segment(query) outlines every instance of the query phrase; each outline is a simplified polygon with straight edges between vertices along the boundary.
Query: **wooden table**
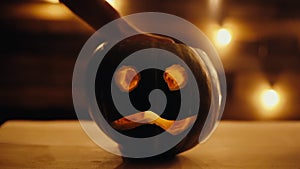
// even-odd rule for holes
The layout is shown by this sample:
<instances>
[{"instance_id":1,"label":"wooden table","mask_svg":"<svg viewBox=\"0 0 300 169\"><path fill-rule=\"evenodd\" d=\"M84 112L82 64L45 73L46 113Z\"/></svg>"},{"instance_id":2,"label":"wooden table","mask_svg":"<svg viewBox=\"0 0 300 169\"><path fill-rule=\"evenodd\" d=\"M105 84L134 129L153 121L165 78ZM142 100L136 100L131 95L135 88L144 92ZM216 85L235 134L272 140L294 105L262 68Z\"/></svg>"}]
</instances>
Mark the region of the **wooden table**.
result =
<instances>
[{"instance_id":1,"label":"wooden table","mask_svg":"<svg viewBox=\"0 0 300 169\"><path fill-rule=\"evenodd\" d=\"M0 127L0 169L10 169L61 168L65 169L69 168L98 169L106 168L113 169L165 168L169 169L184 168L188 169L201 168L277 168L300 169L300 122L242 122L222 121L216 131L208 141L187 152L181 154L173 160L169 160L162 162L141 162L137 163L129 162L124 162L120 157L106 152L94 144L83 131L77 121L8 121Z\"/></svg>"}]
</instances>

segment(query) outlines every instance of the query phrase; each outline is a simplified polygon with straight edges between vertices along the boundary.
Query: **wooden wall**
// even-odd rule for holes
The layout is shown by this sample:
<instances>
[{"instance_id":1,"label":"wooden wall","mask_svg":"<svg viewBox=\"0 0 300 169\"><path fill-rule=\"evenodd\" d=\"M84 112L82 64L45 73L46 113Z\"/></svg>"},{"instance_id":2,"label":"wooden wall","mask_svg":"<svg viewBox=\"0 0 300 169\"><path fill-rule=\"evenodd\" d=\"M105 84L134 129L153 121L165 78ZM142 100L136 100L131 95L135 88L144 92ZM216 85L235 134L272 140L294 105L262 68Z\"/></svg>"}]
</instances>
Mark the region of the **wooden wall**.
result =
<instances>
[{"instance_id":1,"label":"wooden wall","mask_svg":"<svg viewBox=\"0 0 300 169\"><path fill-rule=\"evenodd\" d=\"M189 0L185 1L175 0L157 1L123 0L117 8L124 14L130 14L135 12L154 11L165 12L177 15L186 19L198 26L213 41L210 25L217 24L227 26L233 30L233 41L226 49L218 48L226 72L228 84L228 94L227 103L224 114L224 119L258 120L259 119L300 119L300 92L299 88L300 84L300 2L296 0L285 1L281 0L270 1L266 0L258 1L245 0L241 1L237 0L222 1L218 11L214 11L214 6L209 6L209 1ZM0 111L2 120L9 118L33 118L44 119L75 118L72 102L71 88L73 67L80 49L91 34L93 30L77 18L63 5L53 4L40 0L26 0L22 1L12 0L1 1L0 12L0 33L1 37L0 56ZM274 85L282 85L285 91L284 104L279 113L280 115L268 118L259 115L262 110L257 108L251 97L259 83L267 80Z\"/></svg>"}]
</instances>

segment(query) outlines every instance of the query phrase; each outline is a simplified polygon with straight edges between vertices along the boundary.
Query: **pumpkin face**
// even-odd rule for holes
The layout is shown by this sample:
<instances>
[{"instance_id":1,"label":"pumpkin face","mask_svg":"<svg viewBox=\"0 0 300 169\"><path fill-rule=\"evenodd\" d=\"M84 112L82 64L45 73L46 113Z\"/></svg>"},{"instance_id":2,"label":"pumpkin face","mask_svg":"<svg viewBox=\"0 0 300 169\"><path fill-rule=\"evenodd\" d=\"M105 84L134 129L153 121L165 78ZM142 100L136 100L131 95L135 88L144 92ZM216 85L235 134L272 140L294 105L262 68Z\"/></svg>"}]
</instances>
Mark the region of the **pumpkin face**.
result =
<instances>
[{"instance_id":1,"label":"pumpkin face","mask_svg":"<svg viewBox=\"0 0 300 169\"><path fill-rule=\"evenodd\" d=\"M170 138L180 137L185 134L182 140L171 149L156 156L172 156L189 149L198 144L200 134L208 114L211 102L211 83L207 76L203 63L199 62L197 54L188 47L183 44L160 40L154 36L140 34L125 39L118 43L107 53L99 66L96 77L95 86L95 92L98 105L101 112L106 121L116 130L120 133L129 137L138 138L148 138L167 132ZM121 62L134 52L150 48L158 48L172 53L183 62L177 62L157 55L151 55L145 59L150 61L154 60L165 63L166 67L162 70L153 68L144 70L139 72L134 65L120 65ZM111 93L112 88L117 91L117 95L129 95L131 103L139 112L125 112L126 116L124 116L124 112L119 112L115 106L113 100ZM160 115L155 113L161 111L161 106L156 107L151 106L149 99L149 95L154 89L158 89L164 93L167 101L164 110ZM181 91L188 92L191 98L201 96L198 109L193 105L181 105ZM117 136L110 132L106 132L108 136L120 144L120 150L124 152L136 148L134 144L128 143L119 143ZM160 140L157 140L148 145L152 149L160 149L164 145L160 143ZM191 76L195 77L198 88L198 94L190 85L190 80ZM178 118L178 114L181 106L187 106L189 111L186 112ZM159 99L155 105L159 105Z\"/></svg>"}]
</instances>

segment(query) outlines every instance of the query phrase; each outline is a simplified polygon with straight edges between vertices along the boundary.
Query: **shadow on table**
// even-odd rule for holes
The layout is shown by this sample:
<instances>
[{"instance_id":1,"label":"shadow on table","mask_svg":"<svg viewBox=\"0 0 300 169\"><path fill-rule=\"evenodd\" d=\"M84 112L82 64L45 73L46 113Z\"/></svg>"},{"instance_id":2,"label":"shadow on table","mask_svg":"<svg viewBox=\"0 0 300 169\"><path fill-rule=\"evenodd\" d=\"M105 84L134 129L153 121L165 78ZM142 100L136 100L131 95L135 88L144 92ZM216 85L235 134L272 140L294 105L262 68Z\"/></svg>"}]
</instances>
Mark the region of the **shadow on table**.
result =
<instances>
[{"instance_id":1,"label":"shadow on table","mask_svg":"<svg viewBox=\"0 0 300 169\"><path fill-rule=\"evenodd\" d=\"M186 157L182 156L178 156L171 159L169 159L163 160L165 159L158 160L154 160L148 161L150 160L133 161L123 160L123 162L118 166L115 169L159 169L176 169L187 168L191 169L195 168L199 169L203 168L204 164L202 167L202 165L200 166L201 161L197 162L197 164L191 160Z\"/></svg>"}]
</instances>

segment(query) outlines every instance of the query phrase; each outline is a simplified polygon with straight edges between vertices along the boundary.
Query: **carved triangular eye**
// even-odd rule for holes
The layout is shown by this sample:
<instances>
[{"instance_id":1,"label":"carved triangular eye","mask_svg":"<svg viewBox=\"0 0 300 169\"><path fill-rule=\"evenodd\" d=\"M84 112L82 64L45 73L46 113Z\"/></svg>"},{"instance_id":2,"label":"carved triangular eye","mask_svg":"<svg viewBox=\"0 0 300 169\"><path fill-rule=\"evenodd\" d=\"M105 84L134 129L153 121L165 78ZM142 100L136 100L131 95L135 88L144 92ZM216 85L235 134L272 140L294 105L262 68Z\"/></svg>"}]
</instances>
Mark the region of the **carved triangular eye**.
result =
<instances>
[{"instance_id":1,"label":"carved triangular eye","mask_svg":"<svg viewBox=\"0 0 300 169\"><path fill-rule=\"evenodd\" d=\"M164 76L164 79L168 86L171 91L179 90L179 89L183 88L186 84L188 80L188 77L186 72L184 68L184 67L181 66L177 64L175 64L167 68L166 69L163 76Z\"/></svg>"},{"instance_id":2,"label":"carved triangular eye","mask_svg":"<svg viewBox=\"0 0 300 169\"><path fill-rule=\"evenodd\" d=\"M136 88L137 87L140 80L140 75L134 67L130 66L122 66L122 67L118 69L115 73L114 78L116 84L120 89L121 91L125 92L129 92Z\"/></svg>"}]
</instances>

